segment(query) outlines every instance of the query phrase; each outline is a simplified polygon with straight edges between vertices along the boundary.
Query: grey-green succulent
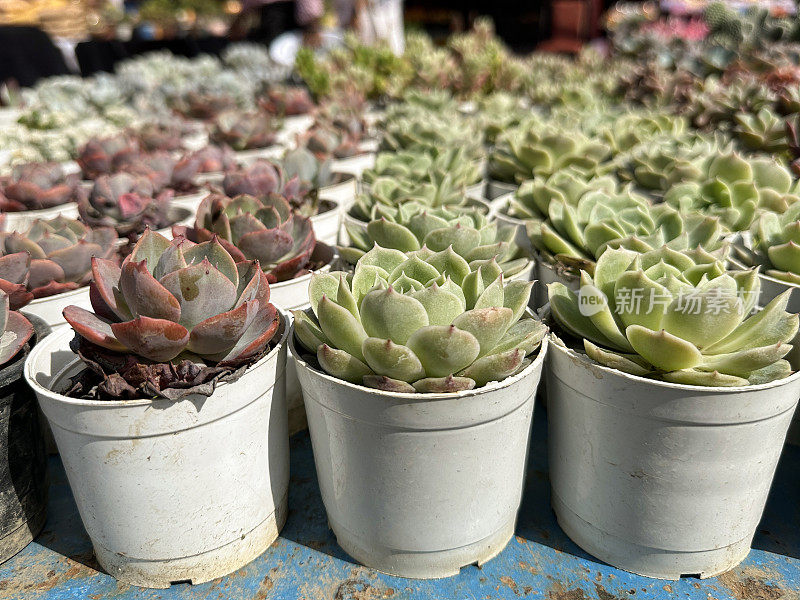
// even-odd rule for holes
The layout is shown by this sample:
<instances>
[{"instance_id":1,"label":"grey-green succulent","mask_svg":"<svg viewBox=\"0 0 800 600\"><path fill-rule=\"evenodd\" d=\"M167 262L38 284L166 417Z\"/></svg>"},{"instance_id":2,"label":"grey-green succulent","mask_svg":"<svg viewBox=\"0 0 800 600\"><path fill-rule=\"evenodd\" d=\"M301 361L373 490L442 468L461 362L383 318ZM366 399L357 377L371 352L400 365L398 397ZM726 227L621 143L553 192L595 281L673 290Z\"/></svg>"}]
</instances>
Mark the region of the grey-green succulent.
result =
<instances>
[{"instance_id":1,"label":"grey-green succulent","mask_svg":"<svg viewBox=\"0 0 800 600\"><path fill-rule=\"evenodd\" d=\"M351 247L339 247L340 255L353 264L377 245L406 252L418 251L424 254L451 249L465 261L457 261L463 270L467 268L472 271L492 260L496 261L507 278L522 272L530 263L528 258L519 256L519 249L514 241L515 227L500 226L495 222L490 223L485 214L476 208L459 208L455 210L447 207L429 208L418 205L407 204L400 206L395 217L381 217L371 221L364 228L350 223L345 224L351 243Z\"/></svg>"},{"instance_id":2,"label":"grey-green succulent","mask_svg":"<svg viewBox=\"0 0 800 600\"><path fill-rule=\"evenodd\" d=\"M531 124L527 122L515 130L510 130L499 136L495 147L489 158L489 175L499 181L516 183L536 177L548 176L561 169L573 166L589 174L599 172L601 164L611 157L611 148L601 141L587 137L579 129L571 130L553 126L541 127L538 121Z\"/></svg>"},{"instance_id":3,"label":"grey-green succulent","mask_svg":"<svg viewBox=\"0 0 800 600\"><path fill-rule=\"evenodd\" d=\"M779 214L769 211L762 214L751 228L752 242L753 249L766 269L766 274L791 284L800 285L800 203L791 206L784 214Z\"/></svg>"},{"instance_id":4,"label":"grey-green succulent","mask_svg":"<svg viewBox=\"0 0 800 600\"><path fill-rule=\"evenodd\" d=\"M593 276L582 270L580 290L577 294L560 283L549 284L549 294L552 316L559 326L572 335L581 338L587 355L600 364L634 375L659 379L674 383L705 386L742 386L765 383L788 376L793 368L784 358L792 348L790 343L798 330L798 316L786 313L789 292L777 297L761 311L751 314L759 293L760 283L756 270L728 272L720 261L699 265L686 254L664 247L642 254L623 249L609 249L599 258Z\"/></svg>"},{"instance_id":5,"label":"grey-green succulent","mask_svg":"<svg viewBox=\"0 0 800 600\"><path fill-rule=\"evenodd\" d=\"M793 179L789 170L770 158L745 158L735 153L727 153L708 157L703 166L703 177L698 181L679 183L668 190L664 196L664 202L686 213L694 211L719 217L723 224L734 232L748 229L761 211L766 210L782 213L799 200L798 185Z\"/></svg>"},{"instance_id":6,"label":"grey-green succulent","mask_svg":"<svg viewBox=\"0 0 800 600\"><path fill-rule=\"evenodd\" d=\"M544 324L525 315L532 283L519 281L505 282L499 267L493 261L474 271L463 272L463 259L449 248L440 252L404 252L376 247L359 260L353 274L339 272L314 274L309 285L309 297L314 315L295 310L295 333L302 346L315 355L321 368L336 378L386 391L399 392L443 393L467 390L512 376L525 369L546 332Z\"/></svg>"},{"instance_id":7,"label":"grey-green succulent","mask_svg":"<svg viewBox=\"0 0 800 600\"><path fill-rule=\"evenodd\" d=\"M523 181L510 201L506 213L510 216L521 219L546 218L549 212L549 207L552 202L562 202L575 207L581 198L590 191L602 191L612 194L618 192L617 180L611 176L588 176L577 168L567 168L558 171L546 179L534 179Z\"/></svg>"}]
</instances>

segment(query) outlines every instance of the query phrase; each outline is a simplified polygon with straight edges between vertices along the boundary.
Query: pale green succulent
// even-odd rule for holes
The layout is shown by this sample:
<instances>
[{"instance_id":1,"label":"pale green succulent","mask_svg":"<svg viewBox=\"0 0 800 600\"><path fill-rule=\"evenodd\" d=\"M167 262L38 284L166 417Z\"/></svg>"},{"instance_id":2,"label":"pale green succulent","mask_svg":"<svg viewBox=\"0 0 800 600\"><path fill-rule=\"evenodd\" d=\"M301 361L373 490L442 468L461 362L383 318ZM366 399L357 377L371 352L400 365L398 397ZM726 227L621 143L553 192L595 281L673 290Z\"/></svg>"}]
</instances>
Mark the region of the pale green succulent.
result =
<instances>
[{"instance_id":1,"label":"pale green succulent","mask_svg":"<svg viewBox=\"0 0 800 600\"><path fill-rule=\"evenodd\" d=\"M686 254L663 247L643 254L621 249L609 249L598 259L593 276L581 271L581 285L578 295L559 283L549 284L549 298L553 318L564 330L583 340L586 355L600 364L634 375L659 379L674 383L707 386L742 386L764 383L791 375L792 367L784 358L792 348L790 343L798 330L798 316L785 313L789 292L780 295L762 310L750 316L759 294L760 284L756 270L727 272L721 261L699 266Z\"/></svg>"},{"instance_id":2,"label":"pale green succulent","mask_svg":"<svg viewBox=\"0 0 800 600\"><path fill-rule=\"evenodd\" d=\"M437 253L406 253L377 246L358 261L353 274L338 272L313 274L309 286L309 297L314 317L303 311L294 311L296 337L307 350L315 354L321 369L336 378L386 391L399 392L458 392L505 379L525 369L547 330L542 323L525 315L532 283L519 281L505 282L499 267L493 261L474 271L463 272L463 259L449 248Z\"/></svg>"},{"instance_id":3,"label":"pale green succulent","mask_svg":"<svg viewBox=\"0 0 800 600\"><path fill-rule=\"evenodd\" d=\"M371 169L365 170L361 177L363 181L370 184L380 178L393 178L416 182L432 182L443 181L446 177L456 185L466 187L477 183L483 179L484 162L471 157L466 149L457 147L427 152L412 151L386 152L379 153L376 157L375 166Z\"/></svg>"},{"instance_id":4,"label":"pale green succulent","mask_svg":"<svg viewBox=\"0 0 800 600\"><path fill-rule=\"evenodd\" d=\"M616 153L628 151L640 144L656 138L676 138L683 135L687 129L687 120L683 117L660 112L636 112L632 111L618 115L614 115L612 122L600 132L600 136L612 149Z\"/></svg>"},{"instance_id":5,"label":"pale green succulent","mask_svg":"<svg viewBox=\"0 0 800 600\"><path fill-rule=\"evenodd\" d=\"M770 211L763 213L753 225L751 229L753 249L766 269L766 274L791 284L800 285L800 202L790 207L787 211L780 215Z\"/></svg>"},{"instance_id":6,"label":"pale green succulent","mask_svg":"<svg viewBox=\"0 0 800 600\"><path fill-rule=\"evenodd\" d=\"M592 191L583 195L575 206L560 202L550 202L547 219L527 222L527 232L533 246L546 261L561 264L568 268L579 268L592 271L595 261L609 248L622 247L640 252L644 252L666 245L675 250L697 249L725 254L727 247L722 241L724 230L718 219L697 214L684 214L665 204L651 205L645 198L627 189L613 194L602 191Z\"/></svg>"},{"instance_id":7,"label":"pale green succulent","mask_svg":"<svg viewBox=\"0 0 800 600\"><path fill-rule=\"evenodd\" d=\"M383 217L370 221L364 229L347 222L345 226L351 242L351 248L339 247L340 255L350 263L355 263L376 245L405 252L418 251L422 254L444 251L449 247L465 261L459 265L474 270L492 260L496 261L507 278L522 272L530 263L529 259L519 256L519 249L514 241L516 228L489 222L487 217L477 208L461 207L454 209L449 207L429 208L419 205L405 204L400 207L395 217Z\"/></svg>"},{"instance_id":8,"label":"pale green succulent","mask_svg":"<svg viewBox=\"0 0 800 600\"><path fill-rule=\"evenodd\" d=\"M466 186L457 184L450 174L443 174L441 178L430 182L415 182L411 180L382 177L376 179L365 189L365 193L359 195L350 210L350 215L362 221L368 221L385 216L394 217L397 213L399 207L407 203L429 207L454 206L463 205L467 202L466 191Z\"/></svg>"},{"instance_id":9,"label":"pale green succulent","mask_svg":"<svg viewBox=\"0 0 800 600\"><path fill-rule=\"evenodd\" d=\"M562 202L575 207L581 198L587 193L593 191L604 191L610 194L617 193L618 187L615 178L608 176L593 177L587 175L578 169L574 168L566 168L555 173L546 179L534 179L523 181L514 194L506 211L509 216L521 219L527 219L546 218L549 212L549 207L552 202Z\"/></svg>"},{"instance_id":10,"label":"pale green succulent","mask_svg":"<svg viewBox=\"0 0 800 600\"><path fill-rule=\"evenodd\" d=\"M633 181L639 188L656 192L664 192L677 183L702 180L704 176L703 162L710 156L715 156L724 151L730 152L730 145L725 145L721 140L689 137L685 138L662 138L643 143L616 159L619 165L618 176L622 181Z\"/></svg>"},{"instance_id":11,"label":"pale green succulent","mask_svg":"<svg viewBox=\"0 0 800 600\"><path fill-rule=\"evenodd\" d=\"M420 108L409 108L408 114L393 119L390 114L384 124L383 134L378 150L394 152L405 150L433 153L450 148L461 148L473 159L483 158L482 137L475 123L456 111L433 112Z\"/></svg>"},{"instance_id":12,"label":"pale green succulent","mask_svg":"<svg viewBox=\"0 0 800 600\"><path fill-rule=\"evenodd\" d=\"M498 137L496 145L489 159L489 176L499 181L516 183L536 177L548 176L558 170L573 166L587 173L596 173L601 163L605 162L611 155L611 148L604 143L587 137L580 130L570 130L553 126L541 127L540 121L533 124L527 122L517 129L508 131Z\"/></svg>"},{"instance_id":13,"label":"pale green succulent","mask_svg":"<svg viewBox=\"0 0 800 600\"><path fill-rule=\"evenodd\" d=\"M736 113L734 131L739 141L748 149L776 154L788 151L788 145L785 132L785 121L766 106L754 114L748 113Z\"/></svg>"},{"instance_id":14,"label":"pale green succulent","mask_svg":"<svg viewBox=\"0 0 800 600\"><path fill-rule=\"evenodd\" d=\"M723 224L733 231L747 230L762 210L769 210L781 213L800 200L798 186L787 169L770 158L747 159L735 153L710 156L702 166L703 176L699 181L680 183L673 186L664 195L665 202L683 212L698 211L702 213L719 217Z\"/></svg>"},{"instance_id":15,"label":"pale green succulent","mask_svg":"<svg viewBox=\"0 0 800 600\"><path fill-rule=\"evenodd\" d=\"M480 99L478 118L484 133L486 143L493 144L501 133L509 129L520 125L530 114L531 110L524 107L518 97L505 93L499 92Z\"/></svg>"}]
</instances>

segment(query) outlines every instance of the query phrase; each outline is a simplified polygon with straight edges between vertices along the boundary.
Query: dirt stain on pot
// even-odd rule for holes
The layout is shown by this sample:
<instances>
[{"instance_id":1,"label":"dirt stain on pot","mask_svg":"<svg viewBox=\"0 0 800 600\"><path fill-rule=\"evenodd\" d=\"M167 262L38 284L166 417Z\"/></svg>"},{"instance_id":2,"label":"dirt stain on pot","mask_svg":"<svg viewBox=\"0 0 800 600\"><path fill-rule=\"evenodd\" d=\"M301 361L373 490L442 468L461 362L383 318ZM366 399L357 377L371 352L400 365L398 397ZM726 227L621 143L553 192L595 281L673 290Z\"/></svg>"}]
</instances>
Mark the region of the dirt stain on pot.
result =
<instances>
[{"instance_id":1,"label":"dirt stain on pot","mask_svg":"<svg viewBox=\"0 0 800 600\"><path fill-rule=\"evenodd\" d=\"M575 588L567 590L561 584L557 582L553 584L552 589L548 593L548 600L587 600L587 596L583 590L579 588Z\"/></svg>"}]
</instances>

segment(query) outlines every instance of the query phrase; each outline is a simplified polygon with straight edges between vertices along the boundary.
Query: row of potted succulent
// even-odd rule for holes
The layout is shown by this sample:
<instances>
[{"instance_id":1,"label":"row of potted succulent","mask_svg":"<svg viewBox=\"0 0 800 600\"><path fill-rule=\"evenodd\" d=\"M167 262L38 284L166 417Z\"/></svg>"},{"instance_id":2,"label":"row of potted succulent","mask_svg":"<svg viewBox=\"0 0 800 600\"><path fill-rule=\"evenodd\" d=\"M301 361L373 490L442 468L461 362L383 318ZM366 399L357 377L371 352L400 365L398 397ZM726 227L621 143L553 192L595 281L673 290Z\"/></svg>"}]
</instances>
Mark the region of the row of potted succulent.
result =
<instances>
[{"instance_id":1,"label":"row of potted succulent","mask_svg":"<svg viewBox=\"0 0 800 600\"><path fill-rule=\"evenodd\" d=\"M353 272L314 273L308 283L309 310L295 310L293 323L269 302L269 277L257 262L239 261L216 236L196 244L181 236L171 241L148 230L120 267L103 259L93 259L92 309L69 307L64 313L76 333L64 328L36 346L26 364L26 374L48 418L101 566L125 582L161 587L178 580L205 581L240 567L271 544L285 519L288 439L284 393L287 346L295 359L303 391L323 499L339 544L360 562L391 574L437 578L498 554L512 536L520 500L534 396L543 367L547 373L554 503L561 524L572 538L600 559L635 572L672 579L686 573L715 574L736 565L747 554L800 389L800 377L786 358L798 326L798 316L786 313L786 294L751 317L761 284L755 271L727 271L721 262L664 247L646 252L610 247L598 257L592 275L583 270L579 295L560 284L550 285L550 345L546 326L526 310L533 282L505 279L496 260L471 264L453 250L372 248L358 259ZM622 291L661 291L664 300L654 306L626 301ZM164 522L142 524L141 513L163 515L164 506L173 506ZM701 452L707 458L687 476L687 457ZM709 477L719 478L724 494L700 484ZM220 436L237 441L229 446L209 443ZM480 490L474 489L475 472L482 474ZM686 312L689 297L699 310ZM743 445L742 418L749 430ZM247 495L236 484L248 480Z\"/></svg>"}]
</instances>

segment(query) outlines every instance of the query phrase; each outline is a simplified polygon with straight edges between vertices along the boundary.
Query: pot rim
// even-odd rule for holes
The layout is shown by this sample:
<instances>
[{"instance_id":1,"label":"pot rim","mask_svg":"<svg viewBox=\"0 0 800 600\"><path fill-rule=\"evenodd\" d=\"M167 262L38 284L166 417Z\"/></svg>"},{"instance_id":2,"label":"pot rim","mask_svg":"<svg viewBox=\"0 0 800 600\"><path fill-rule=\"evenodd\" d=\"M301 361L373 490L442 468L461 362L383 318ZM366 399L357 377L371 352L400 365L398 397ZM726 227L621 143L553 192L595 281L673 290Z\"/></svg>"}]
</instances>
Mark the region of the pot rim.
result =
<instances>
[{"instance_id":1,"label":"pot rim","mask_svg":"<svg viewBox=\"0 0 800 600\"><path fill-rule=\"evenodd\" d=\"M27 304L18 310L24 311L29 306L43 304L57 298L65 298L74 295L79 295L80 293L84 293L88 290L89 284L85 284L73 290L70 290L51 295L33 299Z\"/></svg>"},{"instance_id":2,"label":"pot rim","mask_svg":"<svg viewBox=\"0 0 800 600\"><path fill-rule=\"evenodd\" d=\"M476 396L486 392L494 392L510 386L528 376L544 362L549 346L549 333L543 337L537 357L522 371L501 381L495 381L475 389L452 393L424 393L390 392L348 382L334 377L308 364L295 349L294 323L292 323L288 341L289 351L297 363L327 381L347 388L377 395L392 399L408 401L444 401L456 398L466 398ZM533 318L537 318L528 308L525 313Z\"/></svg>"},{"instance_id":3,"label":"pot rim","mask_svg":"<svg viewBox=\"0 0 800 600\"><path fill-rule=\"evenodd\" d=\"M342 172L338 171L332 171L330 176L338 176L341 178L338 182L329 184L324 186L320 186L318 189L319 192L340 186L351 182L356 179L355 175L351 173ZM339 160L345 160L343 159L336 159Z\"/></svg>"},{"instance_id":4,"label":"pot rim","mask_svg":"<svg viewBox=\"0 0 800 600\"><path fill-rule=\"evenodd\" d=\"M548 334L554 352L562 352L572 359L580 360L591 368L594 368L606 374L641 383L674 390L683 390L695 392L705 392L709 395L714 394L726 394L763 391L789 384L800 379L800 368L787 377L766 383L755 385L725 387L727 386L703 386L668 382L631 374L602 365L594 361L585 354L581 353L566 345L562 339L551 330ZM548 308L543 314L550 314Z\"/></svg>"},{"instance_id":5,"label":"pot rim","mask_svg":"<svg viewBox=\"0 0 800 600\"><path fill-rule=\"evenodd\" d=\"M46 208L29 210L13 211L4 211L4 214L8 217L18 216L20 218L29 218L33 219L38 218L43 218L39 215L44 215L55 212L57 216L61 211L71 209L77 209L78 205L77 201L68 201L59 205Z\"/></svg>"},{"instance_id":6,"label":"pot rim","mask_svg":"<svg viewBox=\"0 0 800 600\"><path fill-rule=\"evenodd\" d=\"M64 327L47 336L33 347L26 358L23 372L26 381L36 394L43 394L69 405L80 407L105 408L111 409L125 407L149 406L155 401L164 399L103 400L96 400L72 398L52 390L40 384L34 376L34 370L33 363L52 346L57 350L63 339L75 334L71 327ZM285 343L291 329L289 319L282 309L276 307L281 320L282 332L279 339L273 348L263 357L248 367L248 371L272 359L280 350ZM232 385L224 381L219 383L219 386ZM76 354L74 360L81 362ZM182 399L175 402L182 402Z\"/></svg>"}]
</instances>

